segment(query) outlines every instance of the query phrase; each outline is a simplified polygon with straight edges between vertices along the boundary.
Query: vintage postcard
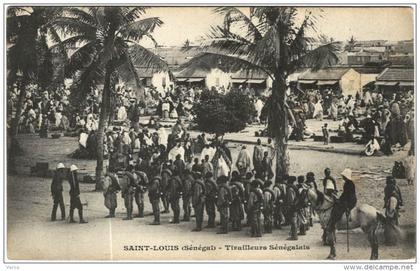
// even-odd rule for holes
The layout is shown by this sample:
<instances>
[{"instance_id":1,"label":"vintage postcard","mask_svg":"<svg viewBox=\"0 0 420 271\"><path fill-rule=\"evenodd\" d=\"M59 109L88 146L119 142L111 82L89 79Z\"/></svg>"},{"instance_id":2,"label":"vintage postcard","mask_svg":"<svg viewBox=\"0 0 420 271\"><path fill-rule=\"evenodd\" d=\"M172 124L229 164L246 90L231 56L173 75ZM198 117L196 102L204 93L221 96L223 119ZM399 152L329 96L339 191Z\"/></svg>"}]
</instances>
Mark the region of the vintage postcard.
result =
<instances>
[{"instance_id":1,"label":"vintage postcard","mask_svg":"<svg viewBox=\"0 0 420 271\"><path fill-rule=\"evenodd\" d=\"M415 23L416 5L386 6L240 5L187 6L51 5L11 5L4 6L5 36L5 97L7 106L4 127L7 132L7 172L5 182L5 261L171 261L226 261L351 262L377 260L416 262L416 208L415 87Z\"/></svg>"}]
</instances>

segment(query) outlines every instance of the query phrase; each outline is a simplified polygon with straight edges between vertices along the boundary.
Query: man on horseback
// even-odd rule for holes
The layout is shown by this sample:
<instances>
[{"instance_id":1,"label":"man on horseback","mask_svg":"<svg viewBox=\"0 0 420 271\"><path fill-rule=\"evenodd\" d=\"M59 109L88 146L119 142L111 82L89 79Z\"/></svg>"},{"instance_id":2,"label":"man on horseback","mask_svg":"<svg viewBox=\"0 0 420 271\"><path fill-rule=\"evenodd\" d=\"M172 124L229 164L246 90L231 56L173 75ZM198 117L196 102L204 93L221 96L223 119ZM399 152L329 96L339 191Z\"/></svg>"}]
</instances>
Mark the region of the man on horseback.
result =
<instances>
[{"instance_id":1,"label":"man on horseback","mask_svg":"<svg viewBox=\"0 0 420 271\"><path fill-rule=\"evenodd\" d=\"M330 243L331 248L330 255L327 257L330 259L334 259L336 255L335 252L335 235L336 225L341 219L345 212L348 220L351 210L356 206L357 200L355 186L352 180L352 171L347 168L340 174L345 182L343 188L343 192L336 202L335 202L331 213L331 217L327 228L330 234L331 234L331 238L328 243Z\"/></svg>"}]
</instances>

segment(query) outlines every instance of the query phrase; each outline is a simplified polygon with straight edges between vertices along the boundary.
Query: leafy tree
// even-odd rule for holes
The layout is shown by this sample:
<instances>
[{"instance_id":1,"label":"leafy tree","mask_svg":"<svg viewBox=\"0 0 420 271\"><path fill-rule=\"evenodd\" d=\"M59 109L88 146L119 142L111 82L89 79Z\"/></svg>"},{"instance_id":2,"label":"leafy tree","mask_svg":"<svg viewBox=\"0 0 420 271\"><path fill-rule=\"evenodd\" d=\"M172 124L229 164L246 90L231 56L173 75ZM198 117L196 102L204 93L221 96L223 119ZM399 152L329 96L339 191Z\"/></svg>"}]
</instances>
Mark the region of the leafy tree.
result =
<instances>
[{"instance_id":1,"label":"leafy tree","mask_svg":"<svg viewBox=\"0 0 420 271\"><path fill-rule=\"evenodd\" d=\"M167 64L150 51L137 43L144 38L148 38L155 42L152 35L155 28L164 23L156 17L143 18L146 11L145 7L123 7L108 6L104 7L67 8L64 17L57 19L53 25L68 37L59 44L69 49L78 48L70 57L66 71L68 76L79 73L78 82L79 90L86 93L99 84L103 83L99 122L97 134L97 143L96 189L100 190L100 182L103 175L103 151L104 131L109 117L112 91L116 83L116 78L121 77L125 80L134 78L138 87L141 87L141 82L135 68L135 64L152 68L165 69Z\"/></svg>"},{"instance_id":2,"label":"leafy tree","mask_svg":"<svg viewBox=\"0 0 420 271\"><path fill-rule=\"evenodd\" d=\"M200 130L205 132L218 134L222 135L229 132L237 132L242 130L246 127L246 123L251 119L255 111L254 105L248 95L246 95L238 91L232 91L225 95L220 94L215 91L205 90L200 97L200 102L194 105L193 110L196 116L195 120Z\"/></svg>"},{"instance_id":3,"label":"leafy tree","mask_svg":"<svg viewBox=\"0 0 420 271\"><path fill-rule=\"evenodd\" d=\"M341 47L339 42L331 42L312 49L315 39L308 37L308 29L316 32L315 19L311 12L306 13L303 21L299 22L298 17L298 8L291 6L287 7L250 7L247 14L240 9L233 7L216 7L215 12L225 17L225 25L212 27L211 31L207 36L202 47L203 52L187 63L186 66L192 69L205 63L214 63L216 58L222 59L224 64L230 71L245 70L259 70L267 74L273 81L272 94L265 105L268 113L268 134L275 139L277 156L276 165L277 177L288 173L289 167L289 157L287 147L288 129L290 110L287 105L286 91L287 87L286 82L287 76L303 66L317 69L334 64L338 62L337 52Z\"/></svg>"}]
</instances>

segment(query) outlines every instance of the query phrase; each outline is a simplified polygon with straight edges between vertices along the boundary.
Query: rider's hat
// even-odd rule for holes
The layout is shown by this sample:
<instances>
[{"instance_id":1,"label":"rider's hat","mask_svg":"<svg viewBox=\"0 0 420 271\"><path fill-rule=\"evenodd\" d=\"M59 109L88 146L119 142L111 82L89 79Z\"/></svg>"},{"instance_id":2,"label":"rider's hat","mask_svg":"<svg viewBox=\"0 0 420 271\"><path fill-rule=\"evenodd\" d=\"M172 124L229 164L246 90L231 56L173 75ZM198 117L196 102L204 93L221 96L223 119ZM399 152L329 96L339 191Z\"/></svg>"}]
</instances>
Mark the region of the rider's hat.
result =
<instances>
[{"instance_id":1,"label":"rider's hat","mask_svg":"<svg viewBox=\"0 0 420 271\"><path fill-rule=\"evenodd\" d=\"M342 176L349 180L352 180L352 173L351 169L346 168L346 170L345 168L341 174Z\"/></svg>"}]
</instances>

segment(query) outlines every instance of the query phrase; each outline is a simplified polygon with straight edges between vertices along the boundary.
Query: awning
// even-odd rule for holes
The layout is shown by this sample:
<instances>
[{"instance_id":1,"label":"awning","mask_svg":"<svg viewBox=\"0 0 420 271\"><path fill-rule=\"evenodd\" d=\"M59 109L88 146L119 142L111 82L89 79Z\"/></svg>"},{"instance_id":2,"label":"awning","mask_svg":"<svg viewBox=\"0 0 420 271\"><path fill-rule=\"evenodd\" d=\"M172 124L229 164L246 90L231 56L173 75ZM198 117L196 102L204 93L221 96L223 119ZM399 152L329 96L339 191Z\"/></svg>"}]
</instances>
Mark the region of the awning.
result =
<instances>
[{"instance_id":1,"label":"awning","mask_svg":"<svg viewBox=\"0 0 420 271\"><path fill-rule=\"evenodd\" d=\"M246 83L255 84L260 84L265 82L267 80L263 79L250 79L246 80Z\"/></svg>"},{"instance_id":2,"label":"awning","mask_svg":"<svg viewBox=\"0 0 420 271\"><path fill-rule=\"evenodd\" d=\"M403 86L414 87L414 82L401 82L400 81L399 86Z\"/></svg>"},{"instance_id":3,"label":"awning","mask_svg":"<svg viewBox=\"0 0 420 271\"><path fill-rule=\"evenodd\" d=\"M240 84L245 82L247 80L243 79L231 79L231 83L240 83Z\"/></svg>"},{"instance_id":4,"label":"awning","mask_svg":"<svg viewBox=\"0 0 420 271\"><path fill-rule=\"evenodd\" d=\"M312 84L316 83L316 80L298 80L299 83L304 84Z\"/></svg>"},{"instance_id":5,"label":"awning","mask_svg":"<svg viewBox=\"0 0 420 271\"><path fill-rule=\"evenodd\" d=\"M189 79L187 78L177 78L176 81L179 82L185 82Z\"/></svg>"},{"instance_id":6,"label":"awning","mask_svg":"<svg viewBox=\"0 0 420 271\"><path fill-rule=\"evenodd\" d=\"M398 82L390 81L378 81L374 84L376 85L385 86L395 86L399 83Z\"/></svg>"},{"instance_id":7,"label":"awning","mask_svg":"<svg viewBox=\"0 0 420 271\"><path fill-rule=\"evenodd\" d=\"M333 85L338 83L338 81L336 80L332 80L328 81L329 80L325 81L319 81L318 80L317 85Z\"/></svg>"},{"instance_id":8,"label":"awning","mask_svg":"<svg viewBox=\"0 0 420 271\"><path fill-rule=\"evenodd\" d=\"M190 78L189 80L188 78L186 82L199 82L204 81L204 78Z\"/></svg>"}]
</instances>

